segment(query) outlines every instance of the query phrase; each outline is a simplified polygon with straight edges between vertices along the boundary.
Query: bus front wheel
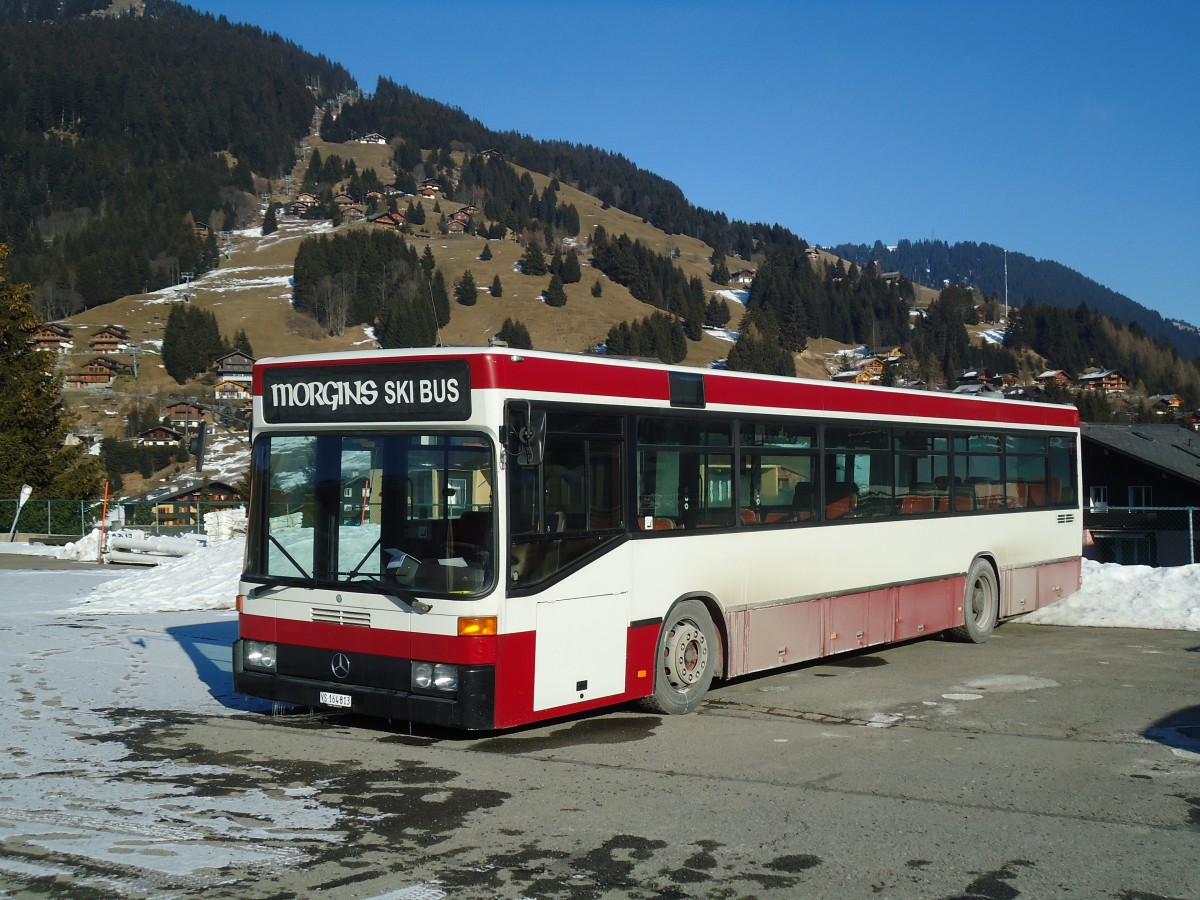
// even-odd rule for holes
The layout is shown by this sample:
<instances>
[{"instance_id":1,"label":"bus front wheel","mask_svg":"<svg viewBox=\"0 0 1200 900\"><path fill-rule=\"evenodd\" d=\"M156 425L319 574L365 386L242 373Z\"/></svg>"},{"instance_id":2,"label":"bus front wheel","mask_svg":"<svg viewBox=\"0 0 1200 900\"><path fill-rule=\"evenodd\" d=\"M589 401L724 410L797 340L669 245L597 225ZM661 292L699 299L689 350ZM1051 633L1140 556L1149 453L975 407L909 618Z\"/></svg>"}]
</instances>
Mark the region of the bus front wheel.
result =
<instances>
[{"instance_id":1,"label":"bus front wheel","mask_svg":"<svg viewBox=\"0 0 1200 900\"><path fill-rule=\"evenodd\" d=\"M976 559L968 571L964 593L963 608L963 624L947 632L950 639L962 642L982 643L990 637L998 620L999 594L995 572L986 560Z\"/></svg>"},{"instance_id":2,"label":"bus front wheel","mask_svg":"<svg viewBox=\"0 0 1200 900\"><path fill-rule=\"evenodd\" d=\"M665 620L658 641L653 693L643 701L650 710L672 715L688 713L695 710L707 692L712 680L719 648L711 618L703 604L695 600L684 600L674 606Z\"/></svg>"}]
</instances>

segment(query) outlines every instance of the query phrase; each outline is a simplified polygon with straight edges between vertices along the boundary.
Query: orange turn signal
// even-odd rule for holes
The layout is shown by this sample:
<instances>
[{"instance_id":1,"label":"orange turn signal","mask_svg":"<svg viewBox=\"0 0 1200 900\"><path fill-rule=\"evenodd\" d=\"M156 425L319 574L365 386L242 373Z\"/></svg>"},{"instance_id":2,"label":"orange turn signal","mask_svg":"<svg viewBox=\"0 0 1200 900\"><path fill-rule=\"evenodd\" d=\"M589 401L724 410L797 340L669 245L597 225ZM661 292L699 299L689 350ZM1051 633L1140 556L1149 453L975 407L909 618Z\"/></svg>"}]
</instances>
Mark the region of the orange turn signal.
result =
<instances>
[{"instance_id":1,"label":"orange turn signal","mask_svg":"<svg viewBox=\"0 0 1200 900\"><path fill-rule=\"evenodd\" d=\"M458 617L457 632L458 636L489 636L497 634L497 618L493 616L480 616L476 617Z\"/></svg>"},{"instance_id":2,"label":"orange turn signal","mask_svg":"<svg viewBox=\"0 0 1200 900\"><path fill-rule=\"evenodd\" d=\"M235 601L235 607L236 611L240 614L244 612L244 603L245 599L246 599L244 595L238 594Z\"/></svg>"}]
</instances>

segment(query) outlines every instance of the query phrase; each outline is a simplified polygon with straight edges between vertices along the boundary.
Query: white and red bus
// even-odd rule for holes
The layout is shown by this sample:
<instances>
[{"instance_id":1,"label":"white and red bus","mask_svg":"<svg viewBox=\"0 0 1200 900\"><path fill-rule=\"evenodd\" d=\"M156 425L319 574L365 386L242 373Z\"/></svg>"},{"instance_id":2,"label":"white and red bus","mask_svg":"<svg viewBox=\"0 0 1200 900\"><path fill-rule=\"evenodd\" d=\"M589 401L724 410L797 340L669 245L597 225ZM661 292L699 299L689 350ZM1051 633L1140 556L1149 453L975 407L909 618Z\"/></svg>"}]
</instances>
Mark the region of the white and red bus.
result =
<instances>
[{"instance_id":1,"label":"white and red bus","mask_svg":"<svg viewBox=\"0 0 1200 900\"><path fill-rule=\"evenodd\" d=\"M592 356L467 348L365 352L266 359L254 367L252 498L233 672L238 692L295 704L468 729L499 729L638 699L667 714L694 710L712 682L862 648L942 632L966 641L986 641L998 620L1042 606L1079 588L1082 533L1077 411L1071 407L675 367Z\"/></svg>"}]
</instances>

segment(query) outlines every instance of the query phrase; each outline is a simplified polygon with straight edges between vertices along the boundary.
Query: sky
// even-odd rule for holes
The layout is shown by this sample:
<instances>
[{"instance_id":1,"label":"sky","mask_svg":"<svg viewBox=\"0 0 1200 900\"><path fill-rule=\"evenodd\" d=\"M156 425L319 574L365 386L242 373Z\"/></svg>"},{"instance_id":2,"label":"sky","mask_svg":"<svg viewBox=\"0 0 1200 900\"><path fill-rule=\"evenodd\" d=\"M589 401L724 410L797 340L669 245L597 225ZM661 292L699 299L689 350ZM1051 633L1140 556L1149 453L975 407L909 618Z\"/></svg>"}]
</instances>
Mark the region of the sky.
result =
<instances>
[{"instance_id":1,"label":"sky","mask_svg":"<svg viewBox=\"0 0 1200 900\"><path fill-rule=\"evenodd\" d=\"M193 8L258 26L345 66L368 94L381 76L466 112L490 128L597 146L678 184L690 202L739 220L783 225L812 244L933 239L985 242L1068 266L1164 315L1200 324L1200 288L1190 275L1200 250L1200 4L1185 0L1146 3L916 0L902 3L672 0L592 3L460 0L439 6L402 0L195 0Z\"/></svg>"}]
</instances>

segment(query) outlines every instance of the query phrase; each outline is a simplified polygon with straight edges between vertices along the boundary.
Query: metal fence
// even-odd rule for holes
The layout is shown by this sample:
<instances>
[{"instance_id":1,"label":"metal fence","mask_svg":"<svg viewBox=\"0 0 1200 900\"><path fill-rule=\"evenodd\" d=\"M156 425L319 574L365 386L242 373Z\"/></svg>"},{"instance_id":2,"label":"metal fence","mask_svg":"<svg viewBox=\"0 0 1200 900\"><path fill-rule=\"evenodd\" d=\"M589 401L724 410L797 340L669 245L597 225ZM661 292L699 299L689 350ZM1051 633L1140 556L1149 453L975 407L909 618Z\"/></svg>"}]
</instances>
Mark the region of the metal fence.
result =
<instances>
[{"instance_id":1,"label":"metal fence","mask_svg":"<svg viewBox=\"0 0 1200 900\"><path fill-rule=\"evenodd\" d=\"M1084 556L1098 561L1163 567L1193 564L1200 560L1200 547L1196 546L1200 533L1200 507L1108 507L1084 509Z\"/></svg>"},{"instance_id":2,"label":"metal fence","mask_svg":"<svg viewBox=\"0 0 1200 900\"><path fill-rule=\"evenodd\" d=\"M134 527L156 534L178 534L203 530L204 515L212 510L237 508L245 505L237 501L174 501L167 507L147 502L115 502L109 501L110 527ZM52 539L75 540L87 534L100 525L104 510L103 501L79 500L30 499L21 510L15 533L42 536ZM13 518L19 506L16 499L0 499L0 527L3 531L2 541L13 531Z\"/></svg>"}]
</instances>

